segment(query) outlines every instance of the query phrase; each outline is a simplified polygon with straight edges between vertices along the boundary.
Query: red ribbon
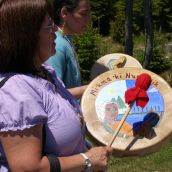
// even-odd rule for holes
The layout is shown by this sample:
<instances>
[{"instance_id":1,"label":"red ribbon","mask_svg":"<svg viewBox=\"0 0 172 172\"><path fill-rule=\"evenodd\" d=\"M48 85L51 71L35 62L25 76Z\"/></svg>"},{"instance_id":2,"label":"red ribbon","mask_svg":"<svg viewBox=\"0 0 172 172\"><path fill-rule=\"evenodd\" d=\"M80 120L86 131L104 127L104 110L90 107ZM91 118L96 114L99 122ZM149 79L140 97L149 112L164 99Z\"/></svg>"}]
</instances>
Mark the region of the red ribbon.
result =
<instances>
[{"instance_id":1,"label":"red ribbon","mask_svg":"<svg viewBox=\"0 0 172 172\"><path fill-rule=\"evenodd\" d=\"M129 104L129 105L133 103L135 102L133 101L136 101L136 105L142 107L140 108L144 108L149 100L149 98L146 91L149 87L151 83L152 80L151 79L150 75L149 75L145 73L144 73L140 75L139 75L136 80L135 85L135 87L128 89L125 93L125 102Z\"/></svg>"}]
</instances>

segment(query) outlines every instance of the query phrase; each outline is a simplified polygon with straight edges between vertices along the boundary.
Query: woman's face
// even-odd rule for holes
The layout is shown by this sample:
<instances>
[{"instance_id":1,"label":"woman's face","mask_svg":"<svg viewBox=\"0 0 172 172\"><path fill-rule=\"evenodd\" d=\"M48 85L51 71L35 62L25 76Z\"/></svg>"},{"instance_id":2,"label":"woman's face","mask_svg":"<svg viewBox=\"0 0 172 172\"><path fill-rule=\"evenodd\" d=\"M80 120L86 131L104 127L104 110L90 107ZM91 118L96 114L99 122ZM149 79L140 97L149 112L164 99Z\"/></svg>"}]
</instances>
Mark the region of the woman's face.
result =
<instances>
[{"instance_id":1,"label":"woman's face","mask_svg":"<svg viewBox=\"0 0 172 172\"><path fill-rule=\"evenodd\" d=\"M55 40L56 36L55 33L57 30L57 26L55 25L53 20L47 15L44 20L41 27L39 34L39 40L38 51L36 53L36 60L37 58L36 64L39 66L47 60L50 56L54 55L56 51L55 48Z\"/></svg>"},{"instance_id":2,"label":"woman's face","mask_svg":"<svg viewBox=\"0 0 172 172\"><path fill-rule=\"evenodd\" d=\"M72 34L70 35L76 34L80 34L84 32L85 31L88 24L90 20L90 4L89 0L80 0L80 1L77 7L72 13L67 11L67 14L65 19L64 20L65 24L64 25L66 34Z\"/></svg>"},{"instance_id":3,"label":"woman's face","mask_svg":"<svg viewBox=\"0 0 172 172\"><path fill-rule=\"evenodd\" d=\"M118 108L116 104L114 103L107 103L105 106L105 120L109 123L113 123L117 117L118 115Z\"/></svg>"}]
</instances>

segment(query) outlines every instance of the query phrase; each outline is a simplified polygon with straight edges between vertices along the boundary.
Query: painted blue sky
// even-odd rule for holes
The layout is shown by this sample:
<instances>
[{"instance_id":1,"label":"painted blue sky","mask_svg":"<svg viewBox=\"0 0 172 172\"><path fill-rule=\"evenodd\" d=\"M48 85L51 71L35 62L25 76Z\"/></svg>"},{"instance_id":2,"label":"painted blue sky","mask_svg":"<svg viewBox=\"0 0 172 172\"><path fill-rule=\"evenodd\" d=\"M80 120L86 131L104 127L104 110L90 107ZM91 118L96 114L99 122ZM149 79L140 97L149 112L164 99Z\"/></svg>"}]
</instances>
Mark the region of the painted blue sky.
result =
<instances>
[{"instance_id":1,"label":"painted blue sky","mask_svg":"<svg viewBox=\"0 0 172 172\"><path fill-rule=\"evenodd\" d=\"M95 103L96 111L98 116L102 119L103 119L104 112L103 107L104 109L104 104L108 102L111 102L112 99L117 99L117 98L119 95L124 102L125 102L125 97L124 99L125 92L126 90L135 86L135 80L119 80L121 81L116 81L109 84L100 90L99 94L97 96ZM150 111L150 110L154 110L156 112L160 112L158 111L164 112L164 100L162 96L156 88L155 88L151 85L149 89L147 91L149 97L149 101L147 105L143 109L139 107L138 107L134 104L131 111L130 110L130 114L137 114L142 113L144 114ZM124 113L126 110L126 108L122 109L117 109L119 110L119 114L124 114ZM126 106L128 106L127 103Z\"/></svg>"}]
</instances>

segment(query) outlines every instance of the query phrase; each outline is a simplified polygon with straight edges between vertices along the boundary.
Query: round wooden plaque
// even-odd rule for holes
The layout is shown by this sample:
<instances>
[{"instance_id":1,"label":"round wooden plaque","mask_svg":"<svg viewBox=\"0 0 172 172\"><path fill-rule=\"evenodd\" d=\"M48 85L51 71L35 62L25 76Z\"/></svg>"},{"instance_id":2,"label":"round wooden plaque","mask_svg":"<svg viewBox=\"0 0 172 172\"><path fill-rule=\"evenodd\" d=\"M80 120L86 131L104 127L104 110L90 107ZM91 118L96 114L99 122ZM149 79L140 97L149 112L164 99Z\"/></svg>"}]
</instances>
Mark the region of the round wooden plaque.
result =
<instances>
[{"instance_id":1,"label":"round wooden plaque","mask_svg":"<svg viewBox=\"0 0 172 172\"><path fill-rule=\"evenodd\" d=\"M135 86L135 81L137 76L143 73L146 73L150 75L152 79L151 85L147 91L149 97L149 101L143 109L139 107L134 104L116 139L113 141L112 147L116 156L140 156L148 154L159 150L162 145L171 137L172 129L171 119L172 121L172 90L168 83L159 76L154 73L147 70L136 68L120 68L108 71L100 75L91 82L85 92L82 98L81 102L81 106L86 124L89 132L98 142L107 146L113 135L128 106L125 102L124 94L127 89Z\"/></svg>"},{"instance_id":2,"label":"round wooden plaque","mask_svg":"<svg viewBox=\"0 0 172 172\"><path fill-rule=\"evenodd\" d=\"M131 67L142 68L142 65L134 58L128 55L120 53L114 53L112 54L108 54L98 59L92 67L91 72L91 79L93 79L104 72L111 70L115 69L113 68Z\"/></svg>"}]
</instances>

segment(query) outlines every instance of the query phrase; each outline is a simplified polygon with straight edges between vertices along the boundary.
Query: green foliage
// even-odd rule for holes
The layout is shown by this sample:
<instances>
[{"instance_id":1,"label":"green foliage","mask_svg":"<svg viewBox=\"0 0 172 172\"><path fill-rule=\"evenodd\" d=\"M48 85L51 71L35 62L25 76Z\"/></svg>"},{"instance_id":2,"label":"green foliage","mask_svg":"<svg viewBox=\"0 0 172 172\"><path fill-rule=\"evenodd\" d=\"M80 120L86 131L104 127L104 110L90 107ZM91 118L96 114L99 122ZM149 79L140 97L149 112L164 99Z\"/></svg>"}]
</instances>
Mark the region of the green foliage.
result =
<instances>
[{"instance_id":1,"label":"green foliage","mask_svg":"<svg viewBox=\"0 0 172 172\"><path fill-rule=\"evenodd\" d=\"M134 44L133 53L133 57L136 58L142 65L144 58L145 44L146 39L145 41L146 38L144 34L140 34L138 37L138 35L134 35L133 38L133 46Z\"/></svg>"},{"instance_id":2,"label":"green foliage","mask_svg":"<svg viewBox=\"0 0 172 172\"><path fill-rule=\"evenodd\" d=\"M124 38L125 34L124 30L125 16L125 0L91 0L92 6L92 16L93 26L97 29L89 27L87 32L81 36L75 37L75 44L80 63L82 76L84 81L89 81L90 70L95 61L102 56L109 53L116 53L114 52L123 53L124 51ZM142 63L144 59L145 43L144 24L143 1L135 0L133 2L133 29L134 43L133 56ZM171 0L152 0L153 7L153 11L154 32L162 30L163 31L172 26L172 11ZM162 35L155 35L153 54L153 58L149 69L157 73L162 73L169 69L171 63L169 59L165 58L166 53L164 47L164 41L169 41L172 39L171 30L164 40L157 40L157 37L160 37ZM109 27L102 21L107 19L107 15L110 20L110 30L108 37L102 37L99 33L104 29ZM93 25L97 23L97 26ZM111 40L112 37L113 43Z\"/></svg>"},{"instance_id":3,"label":"green foliage","mask_svg":"<svg viewBox=\"0 0 172 172\"><path fill-rule=\"evenodd\" d=\"M148 69L154 72L160 74L158 73L164 72L164 71L169 69L170 67L170 63L168 59L164 57L162 51L157 47L155 47L154 50L153 54L153 58L150 65Z\"/></svg>"},{"instance_id":4,"label":"green foliage","mask_svg":"<svg viewBox=\"0 0 172 172\"><path fill-rule=\"evenodd\" d=\"M99 30L99 33L101 33L100 31L106 29L108 26L109 28L108 23L110 24L110 33L115 41L123 42L124 36L124 32L125 10L125 1L123 0L93 0L91 1L92 5L92 17L93 23L97 23L95 25ZM170 31L172 28L172 9L171 0L152 0L152 11L154 27L154 30L159 31ZM140 32L144 33L144 18L143 5L143 1L138 0L134 0L133 3L133 30L135 34L139 34Z\"/></svg>"},{"instance_id":5,"label":"green foliage","mask_svg":"<svg viewBox=\"0 0 172 172\"><path fill-rule=\"evenodd\" d=\"M136 58L142 65L144 58L144 50L142 49L135 49L133 52L133 57Z\"/></svg>"},{"instance_id":6,"label":"green foliage","mask_svg":"<svg viewBox=\"0 0 172 172\"><path fill-rule=\"evenodd\" d=\"M155 29L158 31L162 31L160 30L164 31L171 28L172 26L172 9L171 0L154 0L152 1L153 3L153 13L154 23Z\"/></svg>"},{"instance_id":7,"label":"green foliage","mask_svg":"<svg viewBox=\"0 0 172 172\"><path fill-rule=\"evenodd\" d=\"M74 44L76 48L76 51L78 56L79 62L81 69L82 80L85 82L86 82L89 80L90 72L91 68L94 63L100 56L101 52L99 46L99 42L101 42L101 38L97 31L90 26L89 25L87 32L86 30L85 34L77 36L74 37Z\"/></svg>"},{"instance_id":8,"label":"green foliage","mask_svg":"<svg viewBox=\"0 0 172 172\"><path fill-rule=\"evenodd\" d=\"M164 39L160 37L155 37L154 42L153 55L153 59L152 57L151 63L148 69L154 72L159 74L165 71L166 70L170 69L171 65L172 65L170 59L169 59L164 56L165 54L164 49L162 43L163 41L164 43Z\"/></svg>"},{"instance_id":9,"label":"green foliage","mask_svg":"<svg viewBox=\"0 0 172 172\"><path fill-rule=\"evenodd\" d=\"M91 0L92 14L92 18L94 27L98 28L99 33L101 33L103 35L108 35L109 33L110 23L110 19L111 21L114 15L114 8L115 0Z\"/></svg>"},{"instance_id":10,"label":"green foliage","mask_svg":"<svg viewBox=\"0 0 172 172\"><path fill-rule=\"evenodd\" d=\"M106 16L110 16L113 15L113 10L111 10L115 7L113 5L115 2L115 0L91 0L91 8L93 20L97 20Z\"/></svg>"},{"instance_id":11,"label":"green foliage","mask_svg":"<svg viewBox=\"0 0 172 172\"><path fill-rule=\"evenodd\" d=\"M111 38L112 37L103 37L99 34L97 30L95 29L90 25L87 30L83 35L78 35L74 36L74 39L73 39L77 54L79 62L81 69L81 73L83 82L88 82L90 79L90 71L92 67L96 60L107 54L121 52L119 53L123 53L124 51L124 47L119 44L113 42Z\"/></svg>"},{"instance_id":12,"label":"green foliage","mask_svg":"<svg viewBox=\"0 0 172 172\"><path fill-rule=\"evenodd\" d=\"M111 37L112 35L113 40L118 42L120 43L124 43L124 38L125 32L124 27L125 29L125 1L119 1L121 0L117 1L115 5L115 9L116 15L114 17L114 21L111 21L110 32Z\"/></svg>"},{"instance_id":13,"label":"green foliage","mask_svg":"<svg viewBox=\"0 0 172 172\"><path fill-rule=\"evenodd\" d=\"M143 5L143 1L138 0L134 0L133 3L133 30L134 34L139 34L141 31L143 34L144 30L144 18Z\"/></svg>"}]
</instances>

